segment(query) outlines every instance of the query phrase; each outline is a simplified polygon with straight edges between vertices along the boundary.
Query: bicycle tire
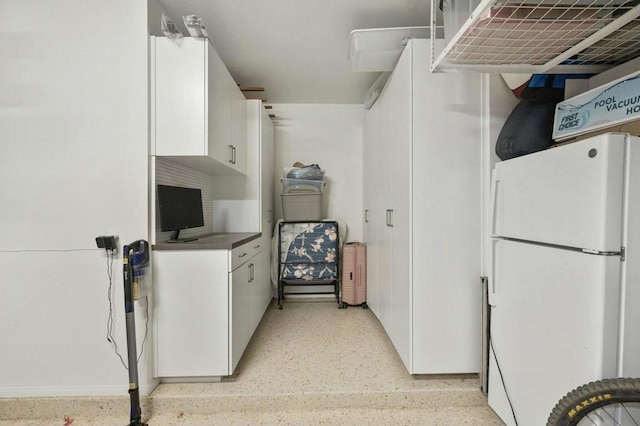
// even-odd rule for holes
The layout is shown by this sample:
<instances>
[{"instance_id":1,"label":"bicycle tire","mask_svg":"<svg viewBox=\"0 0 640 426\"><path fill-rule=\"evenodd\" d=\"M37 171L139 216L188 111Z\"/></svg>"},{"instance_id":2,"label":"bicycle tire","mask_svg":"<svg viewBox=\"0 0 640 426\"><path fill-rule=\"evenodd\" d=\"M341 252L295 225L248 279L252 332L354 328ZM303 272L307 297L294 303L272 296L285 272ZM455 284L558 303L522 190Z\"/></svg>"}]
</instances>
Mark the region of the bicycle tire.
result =
<instances>
[{"instance_id":1,"label":"bicycle tire","mask_svg":"<svg viewBox=\"0 0 640 426\"><path fill-rule=\"evenodd\" d=\"M614 378L595 381L579 387L565 395L554 407L547 421L547 426L576 426L583 419L601 409L625 403L640 403L640 379L624 378ZM639 404L633 407L640 407ZM589 424L599 424L594 422Z\"/></svg>"}]
</instances>

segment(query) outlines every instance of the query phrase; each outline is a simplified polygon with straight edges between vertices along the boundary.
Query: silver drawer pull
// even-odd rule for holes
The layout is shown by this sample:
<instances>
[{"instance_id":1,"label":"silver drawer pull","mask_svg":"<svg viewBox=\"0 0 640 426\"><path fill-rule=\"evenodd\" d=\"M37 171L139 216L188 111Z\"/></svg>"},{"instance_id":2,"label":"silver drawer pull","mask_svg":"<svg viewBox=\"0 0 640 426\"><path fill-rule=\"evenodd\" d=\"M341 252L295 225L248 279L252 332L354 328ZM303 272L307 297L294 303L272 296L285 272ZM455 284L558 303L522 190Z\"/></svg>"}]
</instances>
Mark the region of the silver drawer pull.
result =
<instances>
[{"instance_id":1,"label":"silver drawer pull","mask_svg":"<svg viewBox=\"0 0 640 426\"><path fill-rule=\"evenodd\" d=\"M256 245L258 246L254 246L254 249L256 249L260 248L260 245Z\"/></svg>"},{"instance_id":2,"label":"silver drawer pull","mask_svg":"<svg viewBox=\"0 0 640 426\"><path fill-rule=\"evenodd\" d=\"M244 252L246 253L243 253L237 256L241 258L247 255L249 253Z\"/></svg>"}]
</instances>

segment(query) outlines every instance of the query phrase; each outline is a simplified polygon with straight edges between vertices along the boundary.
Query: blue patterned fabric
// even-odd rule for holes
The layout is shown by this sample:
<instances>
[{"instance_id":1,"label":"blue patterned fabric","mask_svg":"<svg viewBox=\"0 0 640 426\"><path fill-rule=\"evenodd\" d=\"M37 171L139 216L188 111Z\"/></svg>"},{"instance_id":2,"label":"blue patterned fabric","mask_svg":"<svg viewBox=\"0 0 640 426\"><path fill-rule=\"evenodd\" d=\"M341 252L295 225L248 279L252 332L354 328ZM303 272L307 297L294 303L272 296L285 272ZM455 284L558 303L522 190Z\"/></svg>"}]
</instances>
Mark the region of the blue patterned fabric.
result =
<instances>
[{"instance_id":1,"label":"blue patterned fabric","mask_svg":"<svg viewBox=\"0 0 640 426\"><path fill-rule=\"evenodd\" d=\"M307 222L303 223L282 223L280 228L281 280L331 281L338 278L338 227L336 222Z\"/></svg>"}]
</instances>

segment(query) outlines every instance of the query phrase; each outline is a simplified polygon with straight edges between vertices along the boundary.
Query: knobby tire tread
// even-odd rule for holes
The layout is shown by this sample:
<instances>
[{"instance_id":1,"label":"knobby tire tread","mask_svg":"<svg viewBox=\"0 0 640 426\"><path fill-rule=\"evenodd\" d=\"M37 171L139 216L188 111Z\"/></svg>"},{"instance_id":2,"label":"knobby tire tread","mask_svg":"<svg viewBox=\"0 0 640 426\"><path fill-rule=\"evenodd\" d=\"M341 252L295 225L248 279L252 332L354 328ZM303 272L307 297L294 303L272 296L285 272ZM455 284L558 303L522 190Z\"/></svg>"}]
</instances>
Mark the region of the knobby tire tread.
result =
<instances>
[{"instance_id":1,"label":"knobby tire tread","mask_svg":"<svg viewBox=\"0 0 640 426\"><path fill-rule=\"evenodd\" d=\"M581 386L570 392L566 395L556 404L549 417L547 422L547 426L574 426L589 413L603 406L624 402L640 402L640 379L630 378L616 378L596 381Z\"/></svg>"}]
</instances>

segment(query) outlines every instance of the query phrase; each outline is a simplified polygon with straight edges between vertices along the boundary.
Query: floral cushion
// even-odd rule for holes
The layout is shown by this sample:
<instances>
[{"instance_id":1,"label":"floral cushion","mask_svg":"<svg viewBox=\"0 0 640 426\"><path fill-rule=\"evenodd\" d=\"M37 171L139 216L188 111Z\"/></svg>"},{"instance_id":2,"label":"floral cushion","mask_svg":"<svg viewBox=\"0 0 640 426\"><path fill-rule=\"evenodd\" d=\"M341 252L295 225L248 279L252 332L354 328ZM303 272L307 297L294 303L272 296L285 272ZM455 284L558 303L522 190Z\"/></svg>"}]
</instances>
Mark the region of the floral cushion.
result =
<instances>
[{"instance_id":1,"label":"floral cushion","mask_svg":"<svg viewBox=\"0 0 640 426\"><path fill-rule=\"evenodd\" d=\"M280 256L281 280L331 281L338 278L338 226L336 222L320 222L288 223L281 223L280 232Z\"/></svg>"}]
</instances>

